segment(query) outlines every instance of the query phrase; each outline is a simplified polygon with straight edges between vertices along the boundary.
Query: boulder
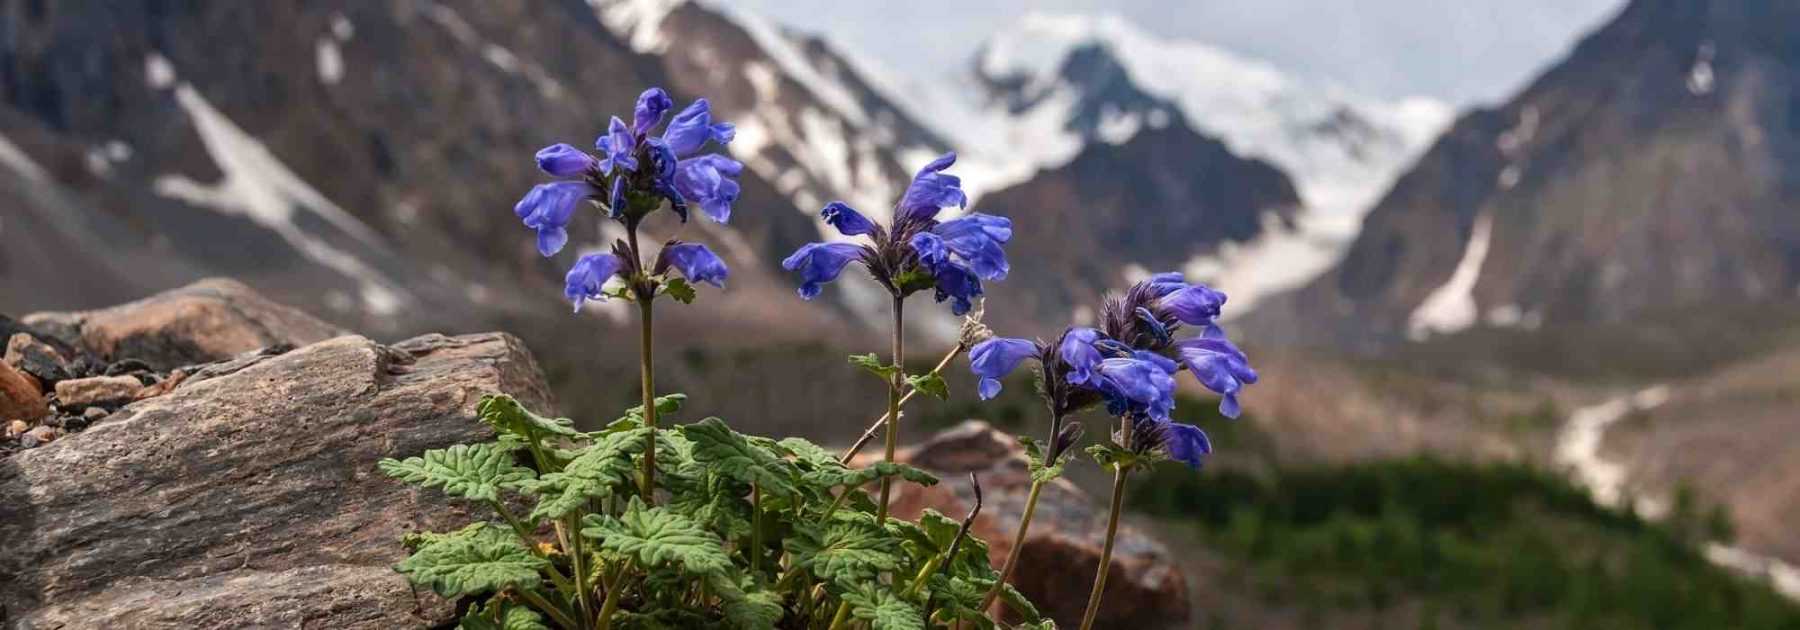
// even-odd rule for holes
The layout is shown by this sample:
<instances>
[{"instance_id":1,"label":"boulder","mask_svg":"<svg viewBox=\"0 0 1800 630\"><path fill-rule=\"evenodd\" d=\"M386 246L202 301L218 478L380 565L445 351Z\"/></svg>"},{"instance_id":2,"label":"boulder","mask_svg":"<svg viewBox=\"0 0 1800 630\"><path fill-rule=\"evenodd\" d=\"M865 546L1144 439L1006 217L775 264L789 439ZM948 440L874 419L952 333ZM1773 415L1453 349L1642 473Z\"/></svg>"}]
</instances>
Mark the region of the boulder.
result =
<instances>
[{"instance_id":1,"label":"boulder","mask_svg":"<svg viewBox=\"0 0 1800 630\"><path fill-rule=\"evenodd\" d=\"M180 366L222 360L247 351L274 346L295 347L342 335L347 332L298 310L273 302L233 279L210 278L134 302L93 311L40 313L24 316L22 323L109 362L130 358L140 360L156 371L164 372Z\"/></svg>"},{"instance_id":2,"label":"boulder","mask_svg":"<svg viewBox=\"0 0 1800 630\"><path fill-rule=\"evenodd\" d=\"M989 544L990 560L997 569L1005 562L1031 483L1024 449L1013 437L983 422L970 420L899 453L896 458L936 474L944 481L932 487L898 484L891 509L899 517L914 518L927 507L960 520L972 507L974 495L966 474L976 473L983 489L983 507L971 530ZM1103 544L1107 513L1104 498L1096 500L1065 479L1059 479L1043 489L1012 583L1062 627L1079 627ZM1186 577L1163 544L1126 522L1119 527L1102 608L1095 627L1145 630L1188 627L1191 608Z\"/></svg>"},{"instance_id":3,"label":"boulder","mask_svg":"<svg viewBox=\"0 0 1800 630\"><path fill-rule=\"evenodd\" d=\"M390 566L406 555L399 538L409 531L450 529L485 514L481 507L448 502L441 494L396 482L377 472L376 461L489 437L473 415L483 393L509 393L533 408L549 408L550 397L539 368L518 340L502 333L453 337L430 335L386 346L355 336L337 337L281 354L251 354L207 367L163 395L129 404L83 431L0 461L0 626L32 629L88 627L223 628L271 627L398 628L439 626L453 621L453 604L409 586ZM267 343L273 338L259 334L233 343Z\"/></svg>"},{"instance_id":4,"label":"boulder","mask_svg":"<svg viewBox=\"0 0 1800 630\"><path fill-rule=\"evenodd\" d=\"M48 407L39 382L35 377L16 369L8 363L0 363L0 421L13 420L35 421L45 416L48 412Z\"/></svg>"}]
</instances>

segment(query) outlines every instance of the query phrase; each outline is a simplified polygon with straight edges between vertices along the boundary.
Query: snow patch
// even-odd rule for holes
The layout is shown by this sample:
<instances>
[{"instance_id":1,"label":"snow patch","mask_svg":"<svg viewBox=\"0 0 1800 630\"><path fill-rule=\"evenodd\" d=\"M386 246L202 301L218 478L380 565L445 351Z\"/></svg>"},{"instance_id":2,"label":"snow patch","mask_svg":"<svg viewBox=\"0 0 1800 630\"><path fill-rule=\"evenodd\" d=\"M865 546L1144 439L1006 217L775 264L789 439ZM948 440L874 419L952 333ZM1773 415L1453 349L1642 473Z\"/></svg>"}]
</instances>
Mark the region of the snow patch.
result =
<instances>
[{"instance_id":1,"label":"snow patch","mask_svg":"<svg viewBox=\"0 0 1800 630\"><path fill-rule=\"evenodd\" d=\"M1742 548L1715 542L1708 542L1703 551L1710 562L1717 565L1732 569L1742 573L1763 578L1778 592L1791 599L1800 600L1800 568L1776 558L1757 554Z\"/></svg>"},{"instance_id":2,"label":"snow patch","mask_svg":"<svg viewBox=\"0 0 1800 630\"><path fill-rule=\"evenodd\" d=\"M1597 503L1611 507L1627 507L1638 509L1638 505L1622 506L1628 469L1624 464L1607 460L1600 456L1601 443L1607 429L1633 412L1654 409L1669 400L1669 389L1665 386L1659 385L1601 403L1574 410L1557 440L1556 453L1557 461L1569 467L1578 482L1588 488Z\"/></svg>"},{"instance_id":3,"label":"snow patch","mask_svg":"<svg viewBox=\"0 0 1800 630\"><path fill-rule=\"evenodd\" d=\"M487 62L503 72L521 76L533 84L546 99L561 99L567 90L549 73L537 64L520 58L508 49L487 41L465 20L453 9L445 5L433 3L426 12L427 16L442 27L463 45L478 52Z\"/></svg>"},{"instance_id":4,"label":"snow patch","mask_svg":"<svg viewBox=\"0 0 1800 630\"><path fill-rule=\"evenodd\" d=\"M206 150L224 176L217 183L205 184L179 174L162 175L153 180L154 189L158 194L230 215L242 216L276 233L304 256L359 283L358 295L366 312L378 316L394 315L407 301L394 283L377 270L352 254L299 227L295 214L303 209L313 213L338 230L375 250L386 248L375 233L296 175L261 143L217 110L193 86L183 83L176 88L177 101L188 114Z\"/></svg>"},{"instance_id":5,"label":"snow patch","mask_svg":"<svg viewBox=\"0 0 1800 630\"><path fill-rule=\"evenodd\" d=\"M1474 324L1477 319L1477 306L1473 292L1489 250L1492 222L1491 215L1485 214L1477 217L1464 253L1449 280L1431 292L1423 302L1414 310L1409 319L1409 337L1415 340L1422 340L1435 333L1444 334L1460 331Z\"/></svg>"},{"instance_id":6,"label":"snow patch","mask_svg":"<svg viewBox=\"0 0 1800 630\"><path fill-rule=\"evenodd\" d=\"M1709 40L1701 43L1697 51L1695 61L1688 74L1686 82L1687 89L1696 96L1710 94L1714 87L1714 73L1712 63L1716 50L1715 45Z\"/></svg>"},{"instance_id":7,"label":"snow patch","mask_svg":"<svg viewBox=\"0 0 1800 630\"><path fill-rule=\"evenodd\" d=\"M326 37L322 37L317 40L315 48L315 58L318 76L321 82L327 85L335 85L342 79L344 68L342 56L337 41Z\"/></svg>"},{"instance_id":8,"label":"snow patch","mask_svg":"<svg viewBox=\"0 0 1800 630\"><path fill-rule=\"evenodd\" d=\"M340 12L334 12L330 19L330 29L333 36L340 42L347 42L353 37L355 32L354 25L345 15Z\"/></svg>"},{"instance_id":9,"label":"snow patch","mask_svg":"<svg viewBox=\"0 0 1800 630\"><path fill-rule=\"evenodd\" d=\"M601 22L612 31L624 38L633 49L641 53L659 53L666 49L668 42L660 32L661 23L667 15L682 4L685 0L588 0Z\"/></svg>"},{"instance_id":10,"label":"snow patch","mask_svg":"<svg viewBox=\"0 0 1800 630\"><path fill-rule=\"evenodd\" d=\"M19 174L34 182L50 182L47 172L28 155L6 137L0 135L0 161Z\"/></svg>"},{"instance_id":11,"label":"snow patch","mask_svg":"<svg viewBox=\"0 0 1800 630\"><path fill-rule=\"evenodd\" d=\"M133 154L133 150L131 146L124 141L115 139L107 143L104 147L108 159L114 162L122 162L130 159Z\"/></svg>"},{"instance_id":12,"label":"snow patch","mask_svg":"<svg viewBox=\"0 0 1800 630\"><path fill-rule=\"evenodd\" d=\"M162 90L173 86L175 79L175 73L172 65L168 59L159 53L151 52L145 57L145 73L147 85L153 89Z\"/></svg>"}]
</instances>

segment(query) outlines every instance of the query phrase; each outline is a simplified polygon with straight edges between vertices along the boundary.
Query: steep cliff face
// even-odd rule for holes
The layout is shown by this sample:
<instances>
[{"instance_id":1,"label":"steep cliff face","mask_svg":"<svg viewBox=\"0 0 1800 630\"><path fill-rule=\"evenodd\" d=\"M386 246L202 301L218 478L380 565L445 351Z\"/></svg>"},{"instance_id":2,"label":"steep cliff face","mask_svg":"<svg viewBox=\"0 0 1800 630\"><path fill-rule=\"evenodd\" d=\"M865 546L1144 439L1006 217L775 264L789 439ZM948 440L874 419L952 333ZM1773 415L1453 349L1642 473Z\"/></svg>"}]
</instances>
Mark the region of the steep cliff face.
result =
<instances>
[{"instance_id":1,"label":"steep cliff face","mask_svg":"<svg viewBox=\"0 0 1800 630\"><path fill-rule=\"evenodd\" d=\"M1257 331L1334 345L1371 347L1484 325L1497 327L1612 322L1696 305L1756 303L1794 298L1800 275L1800 135L1800 44L1790 31L1800 18L1800 6L1783 2L1635 2L1509 103L1464 115L1374 208L1349 253L1334 270L1258 314Z\"/></svg>"}]
</instances>

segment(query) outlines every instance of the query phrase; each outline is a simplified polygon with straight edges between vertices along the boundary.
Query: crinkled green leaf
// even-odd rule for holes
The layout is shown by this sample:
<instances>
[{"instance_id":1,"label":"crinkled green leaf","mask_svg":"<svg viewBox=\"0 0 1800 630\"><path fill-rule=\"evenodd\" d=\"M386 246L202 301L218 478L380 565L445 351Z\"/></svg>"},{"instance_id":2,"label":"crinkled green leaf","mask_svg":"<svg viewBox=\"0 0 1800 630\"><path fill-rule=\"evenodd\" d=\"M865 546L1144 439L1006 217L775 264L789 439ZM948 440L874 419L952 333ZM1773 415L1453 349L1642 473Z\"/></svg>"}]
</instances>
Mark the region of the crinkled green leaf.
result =
<instances>
[{"instance_id":1,"label":"crinkled green leaf","mask_svg":"<svg viewBox=\"0 0 1800 630\"><path fill-rule=\"evenodd\" d=\"M543 617L535 610L525 606L512 603L503 598L490 598L484 606L471 608L460 621L459 626L462 630L550 630Z\"/></svg>"},{"instance_id":2,"label":"crinkled green leaf","mask_svg":"<svg viewBox=\"0 0 1800 630\"><path fill-rule=\"evenodd\" d=\"M580 435L573 427L573 422L566 418L546 418L526 410L516 399L506 395L487 395L482 398L477 407L478 417L499 432L513 435L528 441L544 435L554 435L572 437Z\"/></svg>"},{"instance_id":3,"label":"crinkled green leaf","mask_svg":"<svg viewBox=\"0 0 1800 630\"><path fill-rule=\"evenodd\" d=\"M844 594L843 599L850 604L852 617L869 621L873 630L924 630L923 612L915 605L900 598L887 588L866 586Z\"/></svg>"},{"instance_id":4,"label":"crinkled green leaf","mask_svg":"<svg viewBox=\"0 0 1800 630\"><path fill-rule=\"evenodd\" d=\"M858 487L886 477L897 476L908 481L927 486L935 485L938 481L936 477L920 469L904 464L884 461L872 464L864 468L856 469L841 466L831 467L823 467L808 472L803 475L804 480L810 485L829 487L843 486Z\"/></svg>"},{"instance_id":5,"label":"crinkled green leaf","mask_svg":"<svg viewBox=\"0 0 1800 630\"><path fill-rule=\"evenodd\" d=\"M923 375L910 375L906 377L906 381L913 389L930 395L941 400L948 400L950 394L945 380L938 373L934 372Z\"/></svg>"},{"instance_id":6,"label":"crinkled green leaf","mask_svg":"<svg viewBox=\"0 0 1800 630\"><path fill-rule=\"evenodd\" d=\"M766 449L753 444L743 436L733 431L719 418L709 418L699 423L683 426L681 431L693 444L693 458L713 473L748 484L758 484L764 493L794 494L792 464Z\"/></svg>"},{"instance_id":7,"label":"crinkled green leaf","mask_svg":"<svg viewBox=\"0 0 1800 630\"><path fill-rule=\"evenodd\" d=\"M685 278L673 277L664 281L661 288L663 293L684 304L692 304L697 296L695 289Z\"/></svg>"},{"instance_id":8,"label":"crinkled green leaf","mask_svg":"<svg viewBox=\"0 0 1800 630\"><path fill-rule=\"evenodd\" d=\"M415 553L394 567L415 584L426 585L441 596L456 597L501 590L507 588L527 588L537 585L541 579L540 572L550 563L525 548L512 532L488 525L467 527L453 534L435 536L424 541Z\"/></svg>"},{"instance_id":9,"label":"crinkled green leaf","mask_svg":"<svg viewBox=\"0 0 1800 630\"><path fill-rule=\"evenodd\" d=\"M421 456L398 460L387 458L377 463L381 471L395 478L429 487L442 487L445 493L474 500L497 501L500 486L534 478L532 470L514 465L511 452L493 443L470 445L455 445L445 449L428 450Z\"/></svg>"},{"instance_id":10,"label":"crinkled green leaf","mask_svg":"<svg viewBox=\"0 0 1800 630\"><path fill-rule=\"evenodd\" d=\"M544 474L538 478L513 484L519 490L538 497L539 501L530 516L534 519L563 517L581 507L591 498L603 498L632 485L635 468L630 455L641 451L648 428L599 435L594 443L574 453L560 472Z\"/></svg>"},{"instance_id":11,"label":"crinkled green leaf","mask_svg":"<svg viewBox=\"0 0 1800 630\"><path fill-rule=\"evenodd\" d=\"M639 497L634 496L622 517L588 515L582 535L601 540L601 548L614 554L634 558L641 567L658 567L670 563L678 563L690 573L704 574L726 570L731 565L721 540L688 517L661 507L647 508Z\"/></svg>"},{"instance_id":12,"label":"crinkled green leaf","mask_svg":"<svg viewBox=\"0 0 1800 630\"><path fill-rule=\"evenodd\" d=\"M721 599L726 628L733 630L773 630L784 615L783 599L775 593L758 588L746 576L734 576L714 575L707 578L708 588Z\"/></svg>"},{"instance_id":13,"label":"crinkled green leaf","mask_svg":"<svg viewBox=\"0 0 1800 630\"><path fill-rule=\"evenodd\" d=\"M736 540L751 536L750 510L747 503L740 498L723 493L715 492L692 491L675 493L665 507L686 516L727 540Z\"/></svg>"},{"instance_id":14,"label":"crinkled green leaf","mask_svg":"<svg viewBox=\"0 0 1800 630\"><path fill-rule=\"evenodd\" d=\"M679 411L685 403L686 395L681 393L673 393L656 397L655 406L659 420L664 416ZM626 410L625 415L612 424L621 426L621 423L632 423L622 428L636 428L642 425L643 419L643 405L639 404Z\"/></svg>"},{"instance_id":15,"label":"crinkled green leaf","mask_svg":"<svg viewBox=\"0 0 1800 630\"><path fill-rule=\"evenodd\" d=\"M865 515L856 515L860 518L837 520L824 524L804 523L796 526L795 534L786 538L784 544L796 564L804 567L820 578L848 586L874 579L880 572L892 570L900 565L896 541Z\"/></svg>"},{"instance_id":16,"label":"crinkled green leaf","mask_svg":"<svg viewBox=\"0 0 1800 630\"><path fill-rule=\"evenodd\" d=\"M878 376L882 377L884 381L891 381L896 374L900 372L900 367L883 363L875 353L857 355L849 355L848 360L852 363Z\"/></svg>"},{"instance_id":17,"label":"crinkled green leaf","mask_svg":"<svg viewBox=\"0 0 1800 630\"><path fill-rule=\"evenodd\" d=\"M932 604L935 609L934 621L946 625L953 620L961 621L963 627L973 630L991 630L995 624L981 608L986 592L991 588L992 580L985 583L963 577L954 577L939 573L928 578Z\"/></svg>"},{"instance_id":18,"label":"crinkled green leaf","mask_svg":"<svg viewBox=\"0 0 1800 630\"><path fill-rule=\"evenodd\" d=\"M1066 451L1059 455L1056 462L1045 462L1042 447L1032 438L1021 436L1016 438L1024 448L1029 463L1028 468L1034 482L1048 482L1063 475L1064 467L1072 456L1072 452Z\"/></svg>"},{"instance_id":19,"label":"crinkled green leaf","mask_svg":"<svg viewBox=\"0 0 1800 630\"><path fill-rule=\"evenodd\" d=\"M1087 452L1104 468L1110 470L1142 468L1152 466L1165 458L1158 452L1144 453L1138 453L1109 441L1087 447Z\"/></svg>"},{"instance_id":20,"label":"crinkled green leaf","mask_svg":"<svg viewBox=\"0 0 1800 630\"><path fill-rule=\"evenodd\" d=\"M779 441L779 444L795 457L796 462L812 467L838 464L837 456L820 446L804 438L790 437Z\"/></svg>"}]
</instances>

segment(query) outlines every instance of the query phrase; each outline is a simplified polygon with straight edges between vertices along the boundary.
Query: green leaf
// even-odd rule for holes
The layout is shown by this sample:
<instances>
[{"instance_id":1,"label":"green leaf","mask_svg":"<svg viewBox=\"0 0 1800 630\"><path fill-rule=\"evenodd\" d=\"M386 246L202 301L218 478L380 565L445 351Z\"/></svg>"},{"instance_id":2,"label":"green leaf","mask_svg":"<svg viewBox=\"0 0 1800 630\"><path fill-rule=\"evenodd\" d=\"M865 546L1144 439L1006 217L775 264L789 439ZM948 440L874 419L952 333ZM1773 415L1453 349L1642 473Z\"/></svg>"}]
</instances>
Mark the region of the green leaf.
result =
<instances>
[{"instance_id":1,"label":"green leaf","mask_svg":"<svg viewBox=\"0 0 1800 630\"><path fill-rule=\"evenodd\" d=\"M1011 583L1002 585L1000 599L1021 618L1030 623L1035 623L1041 620L1047 621L1033 604L1019 591ZM990 589L993 581L988 581L987 585ZM1054 629L1054 622L1050 622L1050 627Z\"/></svg>"},{"instance_id":2,"label":"green leaf","mask_svg":"<svg viewBox=\"0 0 1800 630\"><path fill-rule=\"evenodd\" d=\"M685 278L673 277L664 281L661 288L663 293L684 304L691 304L697 296L694 288Z\"/></svg>"},{"instance_id":3,"label":"green leaf","mask_svg":"<svg viewBox=\"0 0 1800 630\"><path fill-rule=\"evenodd\" d=\"M707 587L720 598L726 627L732 630L773 630L785 614L781 597L775 593L757 588L747 576L714 575L707 578Z\"/></svg>"},{"instance_id":4,"label":"green leaf","mask_svg":"<svg viewBox=\"0 0 1800 630\"><path fill-rule=\"evenodd\" d=\"M540 498L530 515L531 519L560 518L584 506L590 498L603 498L633 485L635 468L630 455L641 451L648 429L635 429L600 435L593 444L576 452L560 472L550 473L514 484L515 488Z\"/></svg>"},{"instance_id":5,"label":"green leaf","mask_svg":"<svg viewBox=\"0 0 1800 630\"><path fill-rule=\"evenodd\" d=\"M644 417L644 406L640 404L626 410L625 415L608 426L608 431L633 429L642 426ZM685 403L687 396L681 393L672 393L655 398L654 403L659 419L667 415L679 411Z\"/></svg>"},{"instance_id":6,"label":"green leaf","mask_svg":"<svg viewBox=\"0 0 1800 630\"><path fill-rule=\"evenodd\" d=\"M441 596L452 598L511 588L529 588L539 584L541 571L550 565L548 561L533 554L523 546L513 533L487 524L479 524L448 535L439 535L424 541L417 551L394 567L415 584L426 585Z\"/></svg>"},{"instance_id":7,"label":"green leaf","mask_svg":"<svg viewBox=\"0 0 1800 630\"><path fill-rule=\"evenodd\" d=\"M488 600L484 607L471 607L467 614L460 620L459 627L465 630L551 630L545 623L543 617L535 610L525 606L514 604L503 598L495 597Z\"/></svg>"},{"instance_id":8,"label":"green leaf","mask_svg":"<svg viewBox=\"0 0 1800 630\"><path fill-rule=\"evenodd\" d=\"M907 383L915 390L920 391L942 400L949 400L949 391L946 383L939 373L934 372L923 375L911 375L906 377Z\"/></svg>"},{"instance_id":9,"label":"green leaf","mask_svg":"<svg viewBox=\"0 0 1800 630\"><path fill-rule=\"evenodd\" d=\"M900 372L900 367L882 363L876 354L871 353L862 355L849 355L848 360L852 363L881 377L886 381L891 381L896 374Z\"/></svg>"},{"instance_id":10,"label":"green leaf","mask_svg":"<svg viewBox=\"0 0 1800 630\"><path fill-rule=\"evenodd\" d=\"M719 418L709 418L701 422L680 427L683 435L693 442L693 458L704 465L713 473L745 483L759 485L763 492L790 495L796 492L792 464L768 450L753 444L742 435L733 431Z\"/></svg>"},{"instance_id":11,"label":"green leaf","mask_svg":"<svg viewBox=\"0 0 1800 630\"><path fill-rule=\"evenodd\" d=\"M851 605L852 616L869 621L873 630L924 630L923 612L916 606L899 598L891 589L876 587L866 587L844 594L843 599Z\"/></svg>"},{"instance_id":12,"label":"green leaf","mask_svg":"<svg viewBox=\"0 0 1800 630\"><path fill-rule=\"evenodd\" d=\"M530 412L511 396L503 395L488 395L483 397L477 407L478 417L501 433L513 435L529 442L545 434L572 437L580 435L573 427L573 421L566 418L547 418Z\"/></svg>"},{"instance_id":13,"label":"green leaf","mask_svg":"<svg viewBox=\"0 0 1800 630\"><path fill-rule=\"evenodd\" d=\"M847 586L874 579L880 572L893 570L900 565L900 559L894 554L898 550L894 539L888 535L866 515L857 515L865 518L838 520L825 524L802 523L796 527L795 535L787 537L783 542L797 565L804 566L816 576Z\"/></svg>"},{"instance_id":14,"label":"green leaf","mask_svg":"<svg viewBox=\"0 0 1800 630\"><path fill-rule=\"evenodd\" d=\"M623 517L588 515L581 533L591 538L600 539L604 550L635 559L639 565L646 568L678 563L690 573L703 574L725 571L731 565L721 540L687 517L662 507L647 508L640 498L633 496Z\"/></svg>"},{"instance_id":15,"label":"green leaf","mask_svg":"<svg viewBox=\"0 0 1800 630\"><path fill-rule=\"evenodd\" d=\"M993 629L994 623L981 608L986 592L991 588L992 580L985 583L963 577L953 577L938 573L927 579L936 611L933 619L938 623L947 625L950 620L961 620L964 628L972 624L976 630Z\"/></svg>"},{"instance_id":16,"label":"green leaf","mask_svg":"<svg viewBox=\"0 0 1800 630\"><path fill-rule=\"evenodd\" d=\"M1032 438L1021 436L1016 439L1022 444L1029 462L1028 468L1033 481L1045 483L1060 477L1063 473L1066 463L1071 459L1073 454L1067 451L1059 455L1057 461L1052 463L1045 462L1041 446Z\"/></svg>"},{"instance_id":17,"label":"green leaf","mask_svg":"<svg viewBox=\"0 0 1800 630\"><path fill-rule=\"evenodd\" d=\"M904 464L884 461L875 463L859 470L841 466L822 468L805 473L803 477L807 484L826 487L849 486L855 488L883 478L897 476L907 481L926 486L934 485L939 482L936 477L920 469Z\"/></svg>"},{"instance_id":18,"label":"green leaf","mask_svg":"<svg viewBox=\"0 0 1800 630\"><path fill-rule=\"evenodd\" d=\"M387 458L377 463L380 470L392 477L428 487L442 487L446 493L474 500L495 501L499 499L498 493L500 486L534 478L532 470L514 465L511 452L493 443L472 445L455 445L445 449L428 450L422 456L398 460Z\"/></svg>"},{"instance_id":19,"label":"green leaf","mask_svg":"<svg viewBox=\"0 0 1800 630\"><path fill-rule=\"evenodd\" d=\"M794 456L797 462L813 467L818 467L838 464L837 456L824 448L806 439L797 437L789 437L779 441L779 444Z\"/></svg>"},{"instance_id":20,"label":"green leaf","mask_svg":"<svg viewBox=\"0 0 1800 630\"><path fill-rule=\"evenodd\" d=\"M1087 452L1105 469L1116 471L1122 468L1129 470L1149 467L1165 459L1160 453L1138 453L1109 441L1088 447Z\"/></svg>"}]
</instances>

